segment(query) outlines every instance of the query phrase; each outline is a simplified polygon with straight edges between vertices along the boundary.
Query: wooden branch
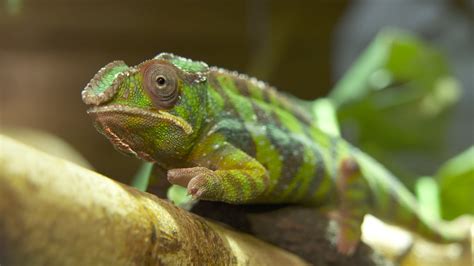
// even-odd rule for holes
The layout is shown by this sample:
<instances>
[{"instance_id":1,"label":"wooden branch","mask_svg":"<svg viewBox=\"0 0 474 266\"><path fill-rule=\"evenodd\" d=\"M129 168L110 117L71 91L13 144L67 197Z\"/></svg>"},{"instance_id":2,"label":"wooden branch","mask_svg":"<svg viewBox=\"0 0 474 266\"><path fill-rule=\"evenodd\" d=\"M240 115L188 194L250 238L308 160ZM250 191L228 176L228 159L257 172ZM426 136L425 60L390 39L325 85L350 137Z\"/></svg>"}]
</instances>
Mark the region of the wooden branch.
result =
<instances>
[{"instance_id":1,"label":"wooden branch","mask_svg":"<svg viewBox=\"0 0 474 266\"><path fill-rule=\"evenodd\" d=\"M341 255L337 250L335 246L335 227L332 226L327 216L312 208L293 205L281 206L259 205L248 206L240 205L231 205L223 203L201 201L191 210L201 216L217 220L230 225L240 231L246 232L266 241L300 256L313 265L323 266L324 265L351 265L355 266L362 265L366 266L379 265L384 259L379 255L374 253L372 248L361 242L354 255L348 256Z\"/></svg>"},{"instance_id":2,"label":"wooden branch","mask_svg":"<svg viewBox=\"0 0 474 266\"><path fill-rule=\"evenodd\" d=\"M0 136L0 265L134 265L179 264L183 265L200 264L268 265L302 265L307 264L301 259L283 250L244 234L227 229L182 210L165 201L147 193L143 193L61 159L53 157L16 142L8 138Z\"/></svg>"}]
</instances>

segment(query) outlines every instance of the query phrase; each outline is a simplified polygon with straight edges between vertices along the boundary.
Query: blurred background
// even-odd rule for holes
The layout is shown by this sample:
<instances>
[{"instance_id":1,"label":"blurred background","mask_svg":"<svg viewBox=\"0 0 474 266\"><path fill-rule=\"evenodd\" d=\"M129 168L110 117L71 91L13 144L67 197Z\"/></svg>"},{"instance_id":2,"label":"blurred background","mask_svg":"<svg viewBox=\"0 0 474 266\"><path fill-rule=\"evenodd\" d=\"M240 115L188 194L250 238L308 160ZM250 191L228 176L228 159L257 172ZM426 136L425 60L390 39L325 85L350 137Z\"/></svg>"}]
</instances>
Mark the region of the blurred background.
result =
<instances>
[{"instance_id":1,"label":"blurred background","mask_svg":"<svg viewBox=\"0 0 474 266\"><path fill-rule=\"evenodd\" d=\"M2 128L23 127L38 129L57 135L69 143L83 155L97 171L113 178L127 182L137 169L139 161L116 152L106 139L95 131L80 96L81 90L98 70L110 61L121 59L130 65L135 65L161 52L169 52L217 66L250 74L300 98L309 99L325 96L372 41L380 30L388 26L408 30L443 54L456 83L461 90L458 98L456 92L452 104L442 110L441 120L432 120L436 126L423 129L423 122L414 130L421 134L438 133L426 143L417 146L418 141L394 144L388 148L376 137L389 131L383 129L364 132L348 119L342 118L344 135L406 178L408 184L414 176L432 175L443 162L474 144L474 5L472 0L441 1L391 0L354 1L332 0L306 1L271 1L267 0L243 1L200 1L194 0L172 1L52 0L3 0L0 8L0 111ZM406 112L400 119L414 115ZM390 117L381 117L383 121L390 122Z\"/></svg>"}]
</instances>

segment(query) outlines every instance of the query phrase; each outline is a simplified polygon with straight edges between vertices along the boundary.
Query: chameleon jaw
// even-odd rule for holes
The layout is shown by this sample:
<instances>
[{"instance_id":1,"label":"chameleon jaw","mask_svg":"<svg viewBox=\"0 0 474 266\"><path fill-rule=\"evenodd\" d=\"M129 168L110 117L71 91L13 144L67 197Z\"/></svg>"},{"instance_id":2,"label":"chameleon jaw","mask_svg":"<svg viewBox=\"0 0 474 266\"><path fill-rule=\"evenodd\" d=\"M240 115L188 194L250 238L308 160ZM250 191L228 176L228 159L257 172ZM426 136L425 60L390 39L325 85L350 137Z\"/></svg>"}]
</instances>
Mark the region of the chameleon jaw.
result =
<instances>
[{"instance_id":1,"label":"chameleon jaw","mask_svg":"<svg viewBox=\"0 0 474 266\"><path fill-rule=\"evenodd\" d=\"M145 117L158 120L163 120L169 122L174 125L180 128L185 134L190 135L194 132L193 131L192 127L188 122L183 119L179 117L174 116L167 112L158 110L159 111L151 111L140 109L140 108L121 105L111 105L107 106L94 106L87 110L88 115L97 115L109 113L119 113Z\"/></svg>"},{"instance_id":2,"label":"chameleon jaw","mask_svg":"<svg viewBox=\"0 0 474 266\"><path fill-rule=\"evenodd\" d=\"M132 147L123 140L116 134L114 133L110 127L105 127L104 130L104 132L114 144L118 149L130 154L134 155L134 156L138 157L138 155L136 151L132 149Z\"/></svg>"}]
</instances>

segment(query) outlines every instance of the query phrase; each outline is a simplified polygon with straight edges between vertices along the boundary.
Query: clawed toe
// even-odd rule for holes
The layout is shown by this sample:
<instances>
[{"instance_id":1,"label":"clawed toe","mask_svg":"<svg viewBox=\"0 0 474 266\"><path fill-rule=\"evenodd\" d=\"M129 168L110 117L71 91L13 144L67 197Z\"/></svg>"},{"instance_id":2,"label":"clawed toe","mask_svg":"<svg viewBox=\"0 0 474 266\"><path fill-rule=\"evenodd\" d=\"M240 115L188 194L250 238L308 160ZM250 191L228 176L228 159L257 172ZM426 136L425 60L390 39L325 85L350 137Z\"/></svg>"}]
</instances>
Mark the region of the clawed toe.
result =
<instances>
[{"instance_id":1,"label":"clawed toe","mask_svg":"<svg viewBox=\"0 0 474 266\"><path fill-rule=\"evenodd\" d=\"M192 196L194 200L195 199L198 199L205 195L207 190L206 185L206 178L203 176L198 176L191 179L187 186L188 194Z\"/></svg>"},{"instance_id":2,"label":"clawed toe","mask_svg":"<svg viewBox=\"0 0 474 266\"><path fill-rule=\"evenodd\" d=\"M172 184L178 185L184 187L188 187L192 179L197 176L204 172L206 172L210 171L209 169L202 167L195 167L193 168L188 168L172 169L168 170L167 177L168 181Z\"/></svg>"}]
</instances>

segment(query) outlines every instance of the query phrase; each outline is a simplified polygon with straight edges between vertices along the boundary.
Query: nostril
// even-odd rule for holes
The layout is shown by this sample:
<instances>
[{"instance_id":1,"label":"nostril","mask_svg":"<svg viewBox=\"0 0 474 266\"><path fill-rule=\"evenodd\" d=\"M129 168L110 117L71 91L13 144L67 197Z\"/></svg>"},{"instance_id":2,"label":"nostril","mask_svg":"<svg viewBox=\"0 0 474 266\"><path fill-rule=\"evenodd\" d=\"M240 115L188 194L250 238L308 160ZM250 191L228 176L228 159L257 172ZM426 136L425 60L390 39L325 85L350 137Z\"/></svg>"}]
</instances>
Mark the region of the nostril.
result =
<instances>
[{"instance_id":1,"label":"nostril","mask_svg":"<svg viewBox=\"0 0 474 266\"><path fill-rule=\"evenodd\" d=\"M112 99L116 93L119 86L121 82L125 75L123 74L129 67L122 61L115 61L108 64L99 70L99 71L91 80L86 86L81 93L83 102L89 105L99 105L104 103Z\"/></svg>"}]
</instances>

